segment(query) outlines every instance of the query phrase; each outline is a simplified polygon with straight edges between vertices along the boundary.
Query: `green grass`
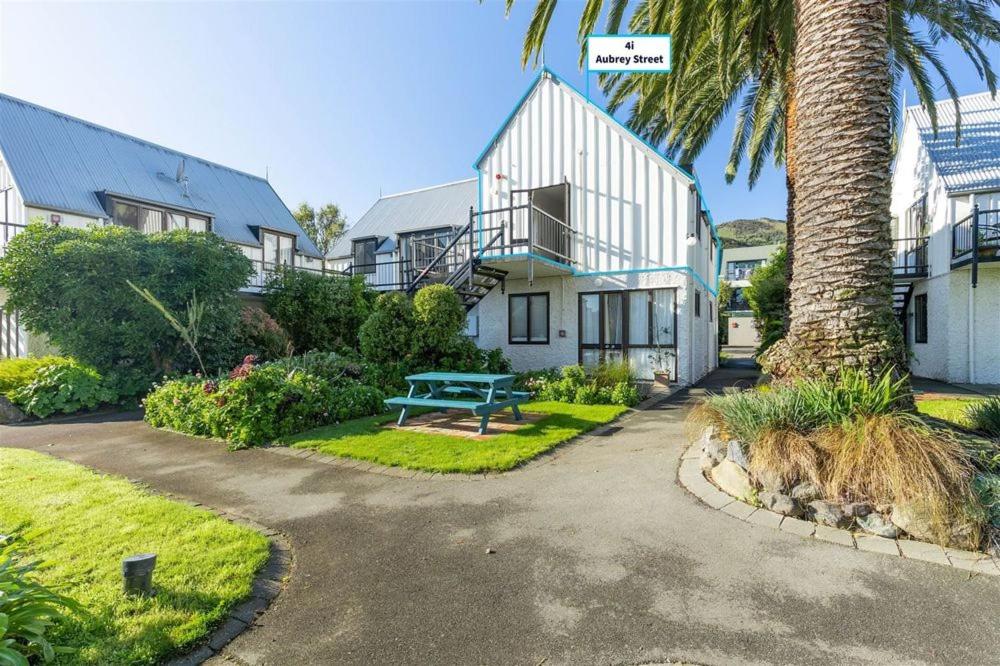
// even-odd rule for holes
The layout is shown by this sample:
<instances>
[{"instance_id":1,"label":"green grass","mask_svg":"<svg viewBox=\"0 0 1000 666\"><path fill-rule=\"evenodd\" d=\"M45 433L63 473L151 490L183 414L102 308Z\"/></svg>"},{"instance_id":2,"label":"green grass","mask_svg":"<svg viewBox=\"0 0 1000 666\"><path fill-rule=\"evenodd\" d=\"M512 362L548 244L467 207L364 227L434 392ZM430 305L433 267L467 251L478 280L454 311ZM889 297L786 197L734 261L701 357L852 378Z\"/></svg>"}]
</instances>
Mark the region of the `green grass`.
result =
<instances>
[{"instance_id":1,"label":"green grass","mask_svg":"<svg viewBox=\"0 0 1000 666\"><path fill-rule=\"evenodd\" d=\"M938 399L916 400L916 406L919 413L949 422L967 429L971 425L965 415L965 410L972 404L981 400L981 398L942 398Z\"/></svg>"},{"instance_id":2,"label":"green grass","mask_svg":"<svg viewBox=\"0 0 1000 666\"><path fill-rule=\"evenodd\" d=\"M312 448L327 454L369 461L383 465L428 471L470 473L508 470L549 450L561 443L610 421L626 411L626 407L614 405L580 405L555 402L533 402L522 406L522 411L548 414L538 421L514 431L483 440L454 436L430 434L382 427L396 419L398 412L359 419L333 426L324 427L285 438L280 442L296 448Z\"/></svg>"},{"instance_id":3,"label":"green grass","mask_svg":"<svg viewBox=\"0 0 1000 666\"><path fill-rule=\"evenodd\" d=\"M102 664L154 664L173 654L181 653L209 632L239 600L249 594L255 572L268 560L268 539L251 529L237 526L206 511L153 495L118 477L101 475L74 464L29 451L0 448L0 533L23 525L28 543L27 557L44 561L38 580L79 601L92 617L68 617L51 631L53 644L75 647L77 652L60 658L59 663ZM157 594L152 598L126 598L121 591L120 561L126 556L149 552L159 555L153 579Z\"/></svg>"}]
</instances>

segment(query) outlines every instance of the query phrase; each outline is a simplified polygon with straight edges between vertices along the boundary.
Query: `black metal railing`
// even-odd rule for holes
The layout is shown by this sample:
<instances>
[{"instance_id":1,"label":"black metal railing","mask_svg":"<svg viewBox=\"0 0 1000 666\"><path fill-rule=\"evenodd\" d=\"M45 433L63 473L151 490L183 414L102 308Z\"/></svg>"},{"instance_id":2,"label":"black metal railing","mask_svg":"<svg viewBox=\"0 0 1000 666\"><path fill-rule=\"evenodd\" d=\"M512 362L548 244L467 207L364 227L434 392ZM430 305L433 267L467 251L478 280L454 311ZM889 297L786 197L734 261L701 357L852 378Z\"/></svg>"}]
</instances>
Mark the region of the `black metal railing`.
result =
<instances>
[{"instance_id":1,"label":"black metal railing","mask_svg":"<svg viewBox=\"0 0 1000 666\"><path fill-rule=\"evenodd\" d=\"M894 239L893 276L898 279L926 277L929 273L929 263L928 250L929 236Z\"/></svg>"},{"instance_id":2,"label":"black metal railing","mask_svg":"<svg viewBox=\"0 0 1000 666\"><path fill-rule=\"evenodd\" d=\"M982 210L977 206L973 206L973 212L966 217L954 223L952 227L952 261L958 260L975 252L988 251L994 256L996 250L1000 249L1000 209Z\"/></svg>"},{"instance_id":3,"label":"black metal railing","mask_svg":"<svg viewBox=\"0 0 1000 666\"><path fill-rule=\"evenodd\" d=\"M557 262L569 264L574 263L573 241L576 231L564 222L529 203L517 206L483 211L475 215L479 218L478 230L488 237L498 232L501 234L498 242L491 249L487 256L525 253L545 257Z\"/></svg>"},{"instance_id":4,"label":"black metal railing","mask_svg":"<svg viewBox=\"0 0 1000 666\"><path fill-rule=\"evenodd\" d=\"M405 290L412 281L415 274L411 260L402 260L379 262L372 264L350 264L341 274L351 276L363 276L367 285L379 290Z\"/></svg>"}]
</instances>

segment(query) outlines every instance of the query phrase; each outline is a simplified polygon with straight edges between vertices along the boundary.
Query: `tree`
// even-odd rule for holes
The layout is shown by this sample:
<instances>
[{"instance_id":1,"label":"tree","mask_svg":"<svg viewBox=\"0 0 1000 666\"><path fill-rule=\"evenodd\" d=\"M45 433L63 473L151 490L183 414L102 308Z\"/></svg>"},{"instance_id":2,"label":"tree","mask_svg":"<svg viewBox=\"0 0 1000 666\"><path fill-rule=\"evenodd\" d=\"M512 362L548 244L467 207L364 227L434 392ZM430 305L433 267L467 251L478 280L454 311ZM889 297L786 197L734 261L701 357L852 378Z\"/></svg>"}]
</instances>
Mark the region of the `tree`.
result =
<instances>
[{"instance_id":1,"label":"tree","mask_svg":"<svg viewBox=\"0 0 1000 666\"><path fill-rule=\"evenodd\" d=\"M743 292L754 317L754 323L761 338L761 342L757 351L759 355L768 349L784 336L787 307L787 285L786 276L787 252L783 246L770 258L766 264L754 270L750 277L750 285Z\"/></svg>"},{"instance_id":2,"label":"tree","mask_svg":"<svg viewBox=\"0 0 1000 666\"><path fill-rule=\"evenodd\" d=\"M696 157L737 99L741 99L727 174L732 179L744 155L749 157L751 183L771 154L779 164L784 159L789 193L788 230L789 272L794 273L798 248L795 212L799 209L796 179L802 168L796 156L801 121L796 91L799 78L793 46L802 23L795 20L800 7L784 0L738 0L722 3L712 0L680 0L638 4L627 26L631 32L673 33L673 72L669 75L645 74L601 75L601 85L610 97L609 108L612 112L634 99L628 124L649 140L664 143L670 153L686 164ZM927 69L935 69L953 98L958 95L934 48L941 39L954 38L993 91L997 82L979 40L1000 41L1000 24L989 14L989 5L1000 6L996 0L915 3L907 0L888 0L880 21L884 19L885 112L877 117L880 123L884 115L886 136L896 116L896 94L903 73L908 72L935 123L932 88ZM539 53L557 0L539 1L524 41L522 64ZM592 31L601 13L604 0L591 0L582 13L578 35L581 40ZM620 32L627 4L626 0L611 0L607 16L606 33ZM859 356L842 349L829 355L847 364L868 363L869 353ZM898 328L894 319L884 322L886 346L894 346ZM839 313L843 319L854 316L850 307ZM874 118L857 118L858 125L874 122ZM926 37L915 30L917 26L926 26ZM803 309L789 308L792 316ZM779 365L787 370L794 366L786 363ZM886 358L877 353L870 360Z\"/></svg>"},{"instance_id":3,"label":"tree","mask_svg":"<svg viewBox=\"0 0 1000 666\"><path fill-rule=\"evenodd\" d=\"M198 350L209 373L230 367L241 351L232 336L239 320L240 305L238 291L247 284L253 268L249 259L219 236L178 230L149 236L119 225L84 229L32 224L10 242L0 263L0 285L9 291L7 306L18 311L27 330L46 335L61 351L95 367L103 374L121 374L134 383L150 382L169 372L199 369L196 357L166 319L133 291L128 282L155 295L169 312L184 312L196 295L201 311Z\"/></svg>"},{"instance_id":4,"label":"tree","mask_svg":"<svg viewBox=\"0 0 1000 666\"><path fill-rule=\"evenodd\" d=\"M324 256L329 253L335 243L343 233L346 225L346 218L336 204L330 203L323 206L318 212L306 202L302 202L293 214L293 215L303 229Z\"/></svg>"}]
</instances>

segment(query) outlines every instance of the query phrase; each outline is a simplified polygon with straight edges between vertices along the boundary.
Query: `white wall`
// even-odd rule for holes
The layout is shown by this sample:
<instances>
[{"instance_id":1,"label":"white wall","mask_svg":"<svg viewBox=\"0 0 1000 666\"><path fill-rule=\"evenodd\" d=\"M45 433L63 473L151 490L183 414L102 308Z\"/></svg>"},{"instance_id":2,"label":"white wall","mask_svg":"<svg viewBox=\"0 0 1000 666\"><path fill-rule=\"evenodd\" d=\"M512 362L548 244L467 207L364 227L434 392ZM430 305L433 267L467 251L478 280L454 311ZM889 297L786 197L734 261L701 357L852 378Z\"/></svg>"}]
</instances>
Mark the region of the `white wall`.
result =
<instances>
[{"instance_id":1,"label":"white wall","mask_svg":"<svg viewBox=\"0 0 1000 666\"><path fill-rule=\"evenodd\" d=\"M577 231L575 251L576 270L586 272L687 265L693 259L683 240L694 227L696 195L691 180L607 118L603 113L566 86L545 75L481 162L484 211L511 205L511 190L570 183L570 223ZM703 243L710 234L707 229L703 232Z\"/></svg>"}]
</instances>

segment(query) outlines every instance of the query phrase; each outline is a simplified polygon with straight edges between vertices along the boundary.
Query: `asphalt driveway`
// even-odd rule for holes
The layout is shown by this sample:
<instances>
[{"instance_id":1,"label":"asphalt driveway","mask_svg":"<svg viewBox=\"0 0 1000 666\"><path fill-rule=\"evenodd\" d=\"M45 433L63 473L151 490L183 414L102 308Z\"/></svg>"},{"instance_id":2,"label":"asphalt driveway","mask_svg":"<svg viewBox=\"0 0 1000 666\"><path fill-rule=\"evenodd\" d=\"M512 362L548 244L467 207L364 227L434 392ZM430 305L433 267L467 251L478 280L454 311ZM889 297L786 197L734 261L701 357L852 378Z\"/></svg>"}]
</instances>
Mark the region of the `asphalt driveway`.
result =
<instances>
[{"instance_id":1,"label":"asphalt driveway","mask_svg":"<svg viewBox=\"0 0 1000 666\"><path fill-rule=\"evenodd\" d=\"M744 523L702 505L675 482L685 440L683 420L689 395L686 391L654 409L631 416L614 435L588 438L567 446L544 463L488 478L403 479L335 467L260 450L229 453L220 445L152 430L131 418L0 428L0 445L31 448L145 482L156 488L249 518L288 534L296 555L290 583L256 627L237 638L223 653L234 662L252 664L639 664L680 660L708 664L761 663L935 663L970 664L1000 663L1000 580L921 562L856 551ZM708 383L715 387L750 377L752 370L732 369L717 372Z\"/></svg>"}]
</instances>

